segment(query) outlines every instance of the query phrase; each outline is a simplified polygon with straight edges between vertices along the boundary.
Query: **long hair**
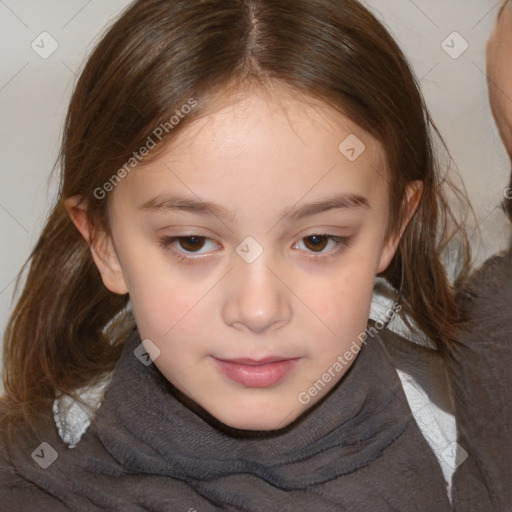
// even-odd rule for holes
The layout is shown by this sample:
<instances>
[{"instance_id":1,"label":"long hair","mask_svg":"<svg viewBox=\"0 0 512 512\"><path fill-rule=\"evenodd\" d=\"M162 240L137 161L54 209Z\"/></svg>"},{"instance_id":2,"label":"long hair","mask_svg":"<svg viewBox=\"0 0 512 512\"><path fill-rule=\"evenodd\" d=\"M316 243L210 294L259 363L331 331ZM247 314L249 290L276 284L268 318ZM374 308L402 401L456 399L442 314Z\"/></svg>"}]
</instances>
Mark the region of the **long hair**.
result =
<instances>
[{"instance_id":1,"label":"long hair","mask_svg":"<svg viewBox=\"0 0 512 512\"><path fill-rule=\"evenodd\" d=\"M349 118L382 143L385 152L391 205L388 236L397 231L404 214L406 184L420 179L424 187L421 203L405 232L392 263L383 275L400 295L404 315L442 350L457 340L457 319L452 287L440 258L441 251L458 227L448 203L434 151L433 137L437 134L407 59L383 25L356 0L139 0L130 5L97 44L78 79L69 106L59 158L60 182L58 199L26 264L29 274L5 331L3 352L5 393L0 412L5 426L11 427L19 420L26 423L48 413L56 392L74 396L74 392L114 368L127 332L135 327L133 315L127 306L129 297L113 294L104 286L88 245L70 219L64 205L65 198L80 195L95 233L109 233L109 189L136 164L142 166L158 156L164 146L195 120L201 118L219 95L260 85L280 84L299 94L319 100ZM143 153L151 140L157 146Z\"/></svg>"}]
</instances>

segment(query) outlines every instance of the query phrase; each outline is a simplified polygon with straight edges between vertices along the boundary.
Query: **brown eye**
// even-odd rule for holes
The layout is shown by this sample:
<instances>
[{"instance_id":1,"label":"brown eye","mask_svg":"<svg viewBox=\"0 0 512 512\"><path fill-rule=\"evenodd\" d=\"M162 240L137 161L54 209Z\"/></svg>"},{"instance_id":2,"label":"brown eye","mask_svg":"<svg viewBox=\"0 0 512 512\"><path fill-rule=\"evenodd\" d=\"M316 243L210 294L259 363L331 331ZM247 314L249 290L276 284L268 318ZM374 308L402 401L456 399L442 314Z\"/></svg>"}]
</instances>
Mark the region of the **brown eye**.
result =
<instances>
[{"instance_id":1,"label":"brown eye","mask_svg":"<svg viewBox=\"0 0 512 512\"><path fill-rule=\"evenodd\" d=\"M183 249L188 252L194 252L202 249L205 243L207 237L191 236L189 237L177 237L176 240Z\"/></svg>"},{"instance_id":2,"label":"brown eye","mask_svg":"<svg viewBox=\"0 0 512 512\"><path fill-rule=\"evenodd\" d=\"M328 243L328 235L312 235L304 238L304 245L310 250L315 252L319 252L323 251L326 247Z\"/></svg>"},{"instance_id":3,"label":"brown eye","mask_svg":"<svg viewBox=\"0 0 512 512\"><path fill-rule=\"evenodd\" d=\"M181 264L188 264L204 262L207 257L223 248L212 239L204 236L191 235L189 236L165 236L159 239L159 245L168 253L173 257Z\"/></svg>"}]
</instances>

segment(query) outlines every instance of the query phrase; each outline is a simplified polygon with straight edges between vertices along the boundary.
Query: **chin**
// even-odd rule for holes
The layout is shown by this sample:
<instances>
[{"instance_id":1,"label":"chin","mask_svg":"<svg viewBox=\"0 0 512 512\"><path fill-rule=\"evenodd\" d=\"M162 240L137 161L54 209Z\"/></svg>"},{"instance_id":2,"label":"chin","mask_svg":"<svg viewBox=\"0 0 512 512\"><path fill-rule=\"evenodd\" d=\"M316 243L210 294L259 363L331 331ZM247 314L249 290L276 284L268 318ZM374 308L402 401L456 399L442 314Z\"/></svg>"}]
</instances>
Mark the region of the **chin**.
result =
<instances>
[{"instance_id":1,"label":"chin","mask_svg":"<svg viewBox=\"0 0 512 512\"><path fill-rule=\"evenodd\" d=\"M234 415L218 416L216 418L229 428L238 430L251 431L265 431L269 432L284 429L298 418L300 411L292 411L287 414L280 413L274 416L270 416L260 409L253 414L248 414L233 416Z\"/></svg>"},{"instance_id":2,"label":"chin","mask_svg":"<svg viewBox=\"0 0 512 512\"><path fill-rule=\"evenodd\" d=\"M309 409L301 405L294 407L288 401L257 400L253 397L246 397L222 395L226 398L219 402L218 397L211 401L198 399L193 396L188 395L173 386L174 394L189 408L208 422L218 428L239 431L277 431L287 427Z\"/></svg>"}]
</instances>

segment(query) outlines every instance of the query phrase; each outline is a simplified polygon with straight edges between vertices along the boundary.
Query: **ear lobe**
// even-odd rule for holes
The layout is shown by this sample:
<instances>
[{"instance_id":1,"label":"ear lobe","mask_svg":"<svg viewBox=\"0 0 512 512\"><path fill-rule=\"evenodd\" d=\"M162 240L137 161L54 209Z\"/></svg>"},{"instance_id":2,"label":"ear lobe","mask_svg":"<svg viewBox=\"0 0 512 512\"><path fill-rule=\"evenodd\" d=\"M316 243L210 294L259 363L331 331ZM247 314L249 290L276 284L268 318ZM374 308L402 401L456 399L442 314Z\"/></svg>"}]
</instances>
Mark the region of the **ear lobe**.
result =
<instances>
[{"instance_id":1,"label":"ear lobe","mask_svg":"<svg viewBox=\"0 0 512 512\"><path fill-rule=\"evenodd\" d=\"M91 225L86 207L80 204L81 200L81 196L73 196L64 201L66 209L71 220L89 246L94 261L101 275L103 283L108 289L114 293L123 295L129 292L123 275L121 265L119 260L111 237L104 232L96 232Z\"/></svg>"},{"instance_id":2,"label":"ear lobe","mask_svg":"<svg viewBox=\"0 0 512 512\"><path fill-rule=\"evenodd\" d=\"M406 228L418 207L423 193L423 182L418 180L409 183L406 187L406 195L405 199L406 203L405 215L403 219L398 233L395 233L388 237L383 248L378 266L377 273L382 273L387 269L395 254L403 234Z\"/></svg>"}]
</instances>

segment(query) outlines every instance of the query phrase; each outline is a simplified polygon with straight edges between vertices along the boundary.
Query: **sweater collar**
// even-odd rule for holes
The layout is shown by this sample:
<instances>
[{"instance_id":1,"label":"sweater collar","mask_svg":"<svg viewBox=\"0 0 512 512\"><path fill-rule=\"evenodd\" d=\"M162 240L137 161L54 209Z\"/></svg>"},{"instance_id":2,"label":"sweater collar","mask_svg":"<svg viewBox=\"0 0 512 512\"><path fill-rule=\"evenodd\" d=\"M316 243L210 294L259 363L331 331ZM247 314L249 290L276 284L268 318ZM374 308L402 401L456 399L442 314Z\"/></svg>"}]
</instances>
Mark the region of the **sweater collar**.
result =
<instances>
[{"instance_id":1,"label":"sweater collar","mask_svg":"<svg viewBox=\"0 0 512 512\"><path fill-rule=\"evenodd\" d=\"M251 472L281 488L290 490L326 482L365 466L380 455L384 449L399 437L413 420L395 370L378 336L368 340L347 372L333 390L289 426L279 431L261 432L236 431L218 422L204 411L185 402L154 365L144 366L134 354L141 341L138 331L134 330L124 348L102 405L92 426L108 451L126 470L168 476L179 479L202 479Z\"/></svg>"}]
</instances>

